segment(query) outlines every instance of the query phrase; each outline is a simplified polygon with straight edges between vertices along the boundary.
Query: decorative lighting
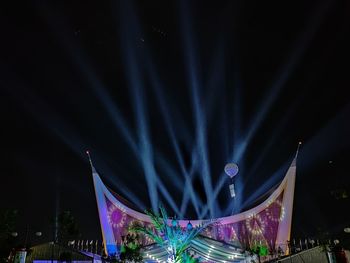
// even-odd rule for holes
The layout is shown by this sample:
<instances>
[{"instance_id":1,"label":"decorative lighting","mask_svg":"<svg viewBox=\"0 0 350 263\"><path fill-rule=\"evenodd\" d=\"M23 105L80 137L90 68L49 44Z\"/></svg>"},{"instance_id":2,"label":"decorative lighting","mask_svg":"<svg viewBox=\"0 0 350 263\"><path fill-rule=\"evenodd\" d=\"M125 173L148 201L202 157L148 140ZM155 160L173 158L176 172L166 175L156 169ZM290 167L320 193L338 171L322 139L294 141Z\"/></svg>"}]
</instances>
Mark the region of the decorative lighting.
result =
<instances>
[{"instance_id":1,"label":"decorative lighting","mask_svg":"<svg viewBox=\"0 0 350 263\"><path fill-rule=\"evenodd\" d=\"M265 224L262 218L257 214L251 214L246 221L246 226L249 231L250 232L254 235L261 235L264 233L265 229Z\"/></svg>"},{"instance_id":2,"label":"decorative lighting","mask_svg":"<svg viewBox=\"0 0 350 263\"><path fill-rule=\"evenodd\" d=\"M229 163L225 165L224 170L226 174L230 177L231 181L229 187L231 198L235 197L235 191L233 181L233 177L237 175L239 170L237 164L233 163Z\"/></svg>"},{"instance_id":3,"label":"decorative lighting","mask_svg":"<svg viewBox=\"0 0 350 263\"><path fill-rule=\"evenodd\" d=\"M232 232L231 236L231 240L237 240L238 239L236 231L233 226L232 224L231 229L231 234Z\"/></svg>"},{"instance_id":4,"label":"decorative lighting","mask_svg":"<svg viewBox=\"0 0 350 263\"><path fill-rule=\"evenodd\" d=\"M285 209L281 202L282 201L277 200L271 204L270 205L265 211L266 211L266 214L269 219L270 220L274 222L280 222L284 219L285 213ZM279 205L280 209L279 217L276 218L273 214L271 210L271 206L274 204Z\"/></svg>"},{"instance_id":5,"label":"decorative lighting","mask_svg":"<svg viewBox=\"0 0 350 263\"><path fill-rule=\"evenodd\" d=\"M237 174L239 170L237 164L233 163L229 163L225 165L224 170L227 175L231 178L233 178L236 174L237 176Z\"/></svg>"},{"instance_id":6,"label":"decorative lighting","mask_svg":"<svg viewBox=\"0 0 350 263\"><path fill-rule=\"evenodd\" d=\"M109 223L113 228L122 227L123 227L127 217L124 208L115 206L116 205L111 205L108 210L108 219Z\"/></svg>"},{"instance_id":7,"label":"decorative lighting","mask_svg":"<svg viewBox=\"0 0 350 263\"><path fill-rule=\"evenodd\" d=\"M193 226L190 221L189 221L187 225L187 230L190 230L188 231L192 230Z\"/></svg>"}]
</instances>

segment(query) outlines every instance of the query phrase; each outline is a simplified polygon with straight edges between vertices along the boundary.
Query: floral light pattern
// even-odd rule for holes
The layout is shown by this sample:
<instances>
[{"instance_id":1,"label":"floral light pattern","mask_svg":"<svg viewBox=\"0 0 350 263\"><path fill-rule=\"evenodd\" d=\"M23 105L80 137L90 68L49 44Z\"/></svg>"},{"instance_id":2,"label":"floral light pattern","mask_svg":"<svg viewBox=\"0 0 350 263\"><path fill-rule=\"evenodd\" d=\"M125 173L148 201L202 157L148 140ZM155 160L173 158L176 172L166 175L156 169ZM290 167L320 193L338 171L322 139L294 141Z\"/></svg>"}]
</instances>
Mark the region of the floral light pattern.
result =
<instances>
[{"instance_id":1,"label":"floral light pattern","mask_svg":"<svg viewBox=\"0 0 350 263\"><path fill-rule=\"evenodd\" d=\"M259 214L251 214L246 221L246 226L250 233L251 233L254 235L261 235L264 233L265 229L265 223L263 219L261 218Z\"/></svg>"},{"instance_id":2,"label":"floral light pattern","mask_svg":"<svg viewBox=\"0 0 350 263\"><path fill-rule=\"evenodd\" d=\"M121 207L118 207L114 205L111 205L108 210L108 219L109 223L114 229L123 227L125 223L127 217L125 211L123 211Z\"/></svg>"}]
</instances>

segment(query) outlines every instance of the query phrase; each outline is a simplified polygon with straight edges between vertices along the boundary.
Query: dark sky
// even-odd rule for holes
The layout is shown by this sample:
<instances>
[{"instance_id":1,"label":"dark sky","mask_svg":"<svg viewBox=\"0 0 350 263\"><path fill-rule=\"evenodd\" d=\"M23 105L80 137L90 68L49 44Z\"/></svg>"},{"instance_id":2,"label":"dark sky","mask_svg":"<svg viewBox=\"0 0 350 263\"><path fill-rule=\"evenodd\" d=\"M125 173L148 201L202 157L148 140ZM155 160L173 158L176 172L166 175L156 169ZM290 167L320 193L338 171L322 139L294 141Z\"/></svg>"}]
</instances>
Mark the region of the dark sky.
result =
<instances>
[{"instance_id":1,"label":"dark sky","mask_svg":"<svg viewBox=\"0 0 350 263\"><path fill-rule=\"evenodd\" d=\"M0 110L1 114L1 173L0 208L16 208L20 211L19 232L28 224L31 229L43 229L45 237L50 236L48 223L56 211L71 210L80 223L84 238L100 238L98 217L90 169L85 153L89 148L96 167L105 183L115 191L127 197L141 209L151 206L142 158L150 159L157 174L178 208L182 200L184 185L182 173L173 144L175 139L186 169L190 169L193 160L204 153L213 187L218 183L225 163L235 161L240 167L237 184L240 204L234 207L238 211L244 209L281 180L295 152L299 140L304 141L299 156L294 209L293 234L298 237L314 234L319 227L337 231L350 223L350 218L344 210L349 207L349 198L340 198L333 190L350 195L349 163L350 149L349 58L350 6L348 1L270 1L236 0L232 1L91 1L56 1L31 1L1 8ZM193 185L200 201L206 203L203 163L195 167ZM226 207L231 202L226 181L218 197L219 215L228 216ZM159 199L173 213L171 206L158 188ZM184 217L195 217L195 212L190 203ZM239 160L237 156L243 144L245 150Z\"/></svg>"}]
</instances>

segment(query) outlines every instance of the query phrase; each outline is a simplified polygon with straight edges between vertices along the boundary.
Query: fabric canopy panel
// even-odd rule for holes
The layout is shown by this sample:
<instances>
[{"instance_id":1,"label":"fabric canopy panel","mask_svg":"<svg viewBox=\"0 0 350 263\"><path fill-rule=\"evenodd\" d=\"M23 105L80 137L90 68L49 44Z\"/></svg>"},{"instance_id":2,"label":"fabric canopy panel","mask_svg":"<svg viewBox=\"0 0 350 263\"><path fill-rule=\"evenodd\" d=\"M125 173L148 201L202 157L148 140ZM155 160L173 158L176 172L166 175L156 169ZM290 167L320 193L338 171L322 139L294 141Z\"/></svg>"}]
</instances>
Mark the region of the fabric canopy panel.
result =
<instances>
[{"instance_id":1,"label":"fabric canopy panel","mask_svg":"<svg viewBox=\"0 0 350 263\"><path fill-rule=\"evenodd\" d=\"M210 239L234 245L238 245L243 248L250 248L256 245L264 245L273 251L280 247L287 255L288 251L287 243L290 239L296 169L296 157L295 157L284 178L275 191L263 202L257 206L244 212L231 216L214 219L215 223L206 228L201 234ZM117 252L117 245L122 243L122 237L128 235L128 228L134 224L143 225L150 225L151 221L148 215L139 212L125 205L118 196L112 193L103 183L95 168L91 163L94 184L101 226L104 242L105 252L109 255ZM193 228L206 222L207 220L190 220ZM142 237L141 243L145 246L155 243L147 237ZM186 228L189 220L177 220L180 226Z\"/></svg>"}]
</instances>

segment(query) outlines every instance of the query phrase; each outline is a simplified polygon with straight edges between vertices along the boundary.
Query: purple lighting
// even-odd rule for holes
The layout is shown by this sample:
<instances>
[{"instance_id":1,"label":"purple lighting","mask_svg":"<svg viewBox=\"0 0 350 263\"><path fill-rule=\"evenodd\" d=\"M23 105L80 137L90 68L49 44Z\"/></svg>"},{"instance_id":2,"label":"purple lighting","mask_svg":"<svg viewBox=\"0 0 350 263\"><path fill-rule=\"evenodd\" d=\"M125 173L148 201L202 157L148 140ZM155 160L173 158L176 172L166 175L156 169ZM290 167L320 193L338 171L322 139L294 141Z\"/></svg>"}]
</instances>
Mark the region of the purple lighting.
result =
<instances>
[{"instance_id":1,"label":"purple lighting","mask_svg":"<svg viewBox=\"0 0 350 263\"><path fill-rule=\"evenodd\" d=\"M296 167L294 159L283 180L270 197L259 205L247 211L234 215L215 219L216 223L205 228L201 234L212 239L222 242L234 244L239 244L243 248L249 248L258 242L265 245L272 250L276 249L277 244L286 244L290 237L291 221ZM105 244L121 242L122 237L128 234L129 228L132 224L137 223L147 226L151 226L151 220L148 215L138 212L124 205L119 196L113 194L105 187L97 173L96 171L93 174L98 205L104 238ZM169 221L169 225L178 226L184 229L189 229L205 224L205 220L176 220ZM238 173L238 167L234 164L228 164L227 170L229 175L234 175ZM145 236L141 238L142 245L149 245L155 242ZM286 254L289 248L285 248Z\"/></svg>"}]
</instances>

